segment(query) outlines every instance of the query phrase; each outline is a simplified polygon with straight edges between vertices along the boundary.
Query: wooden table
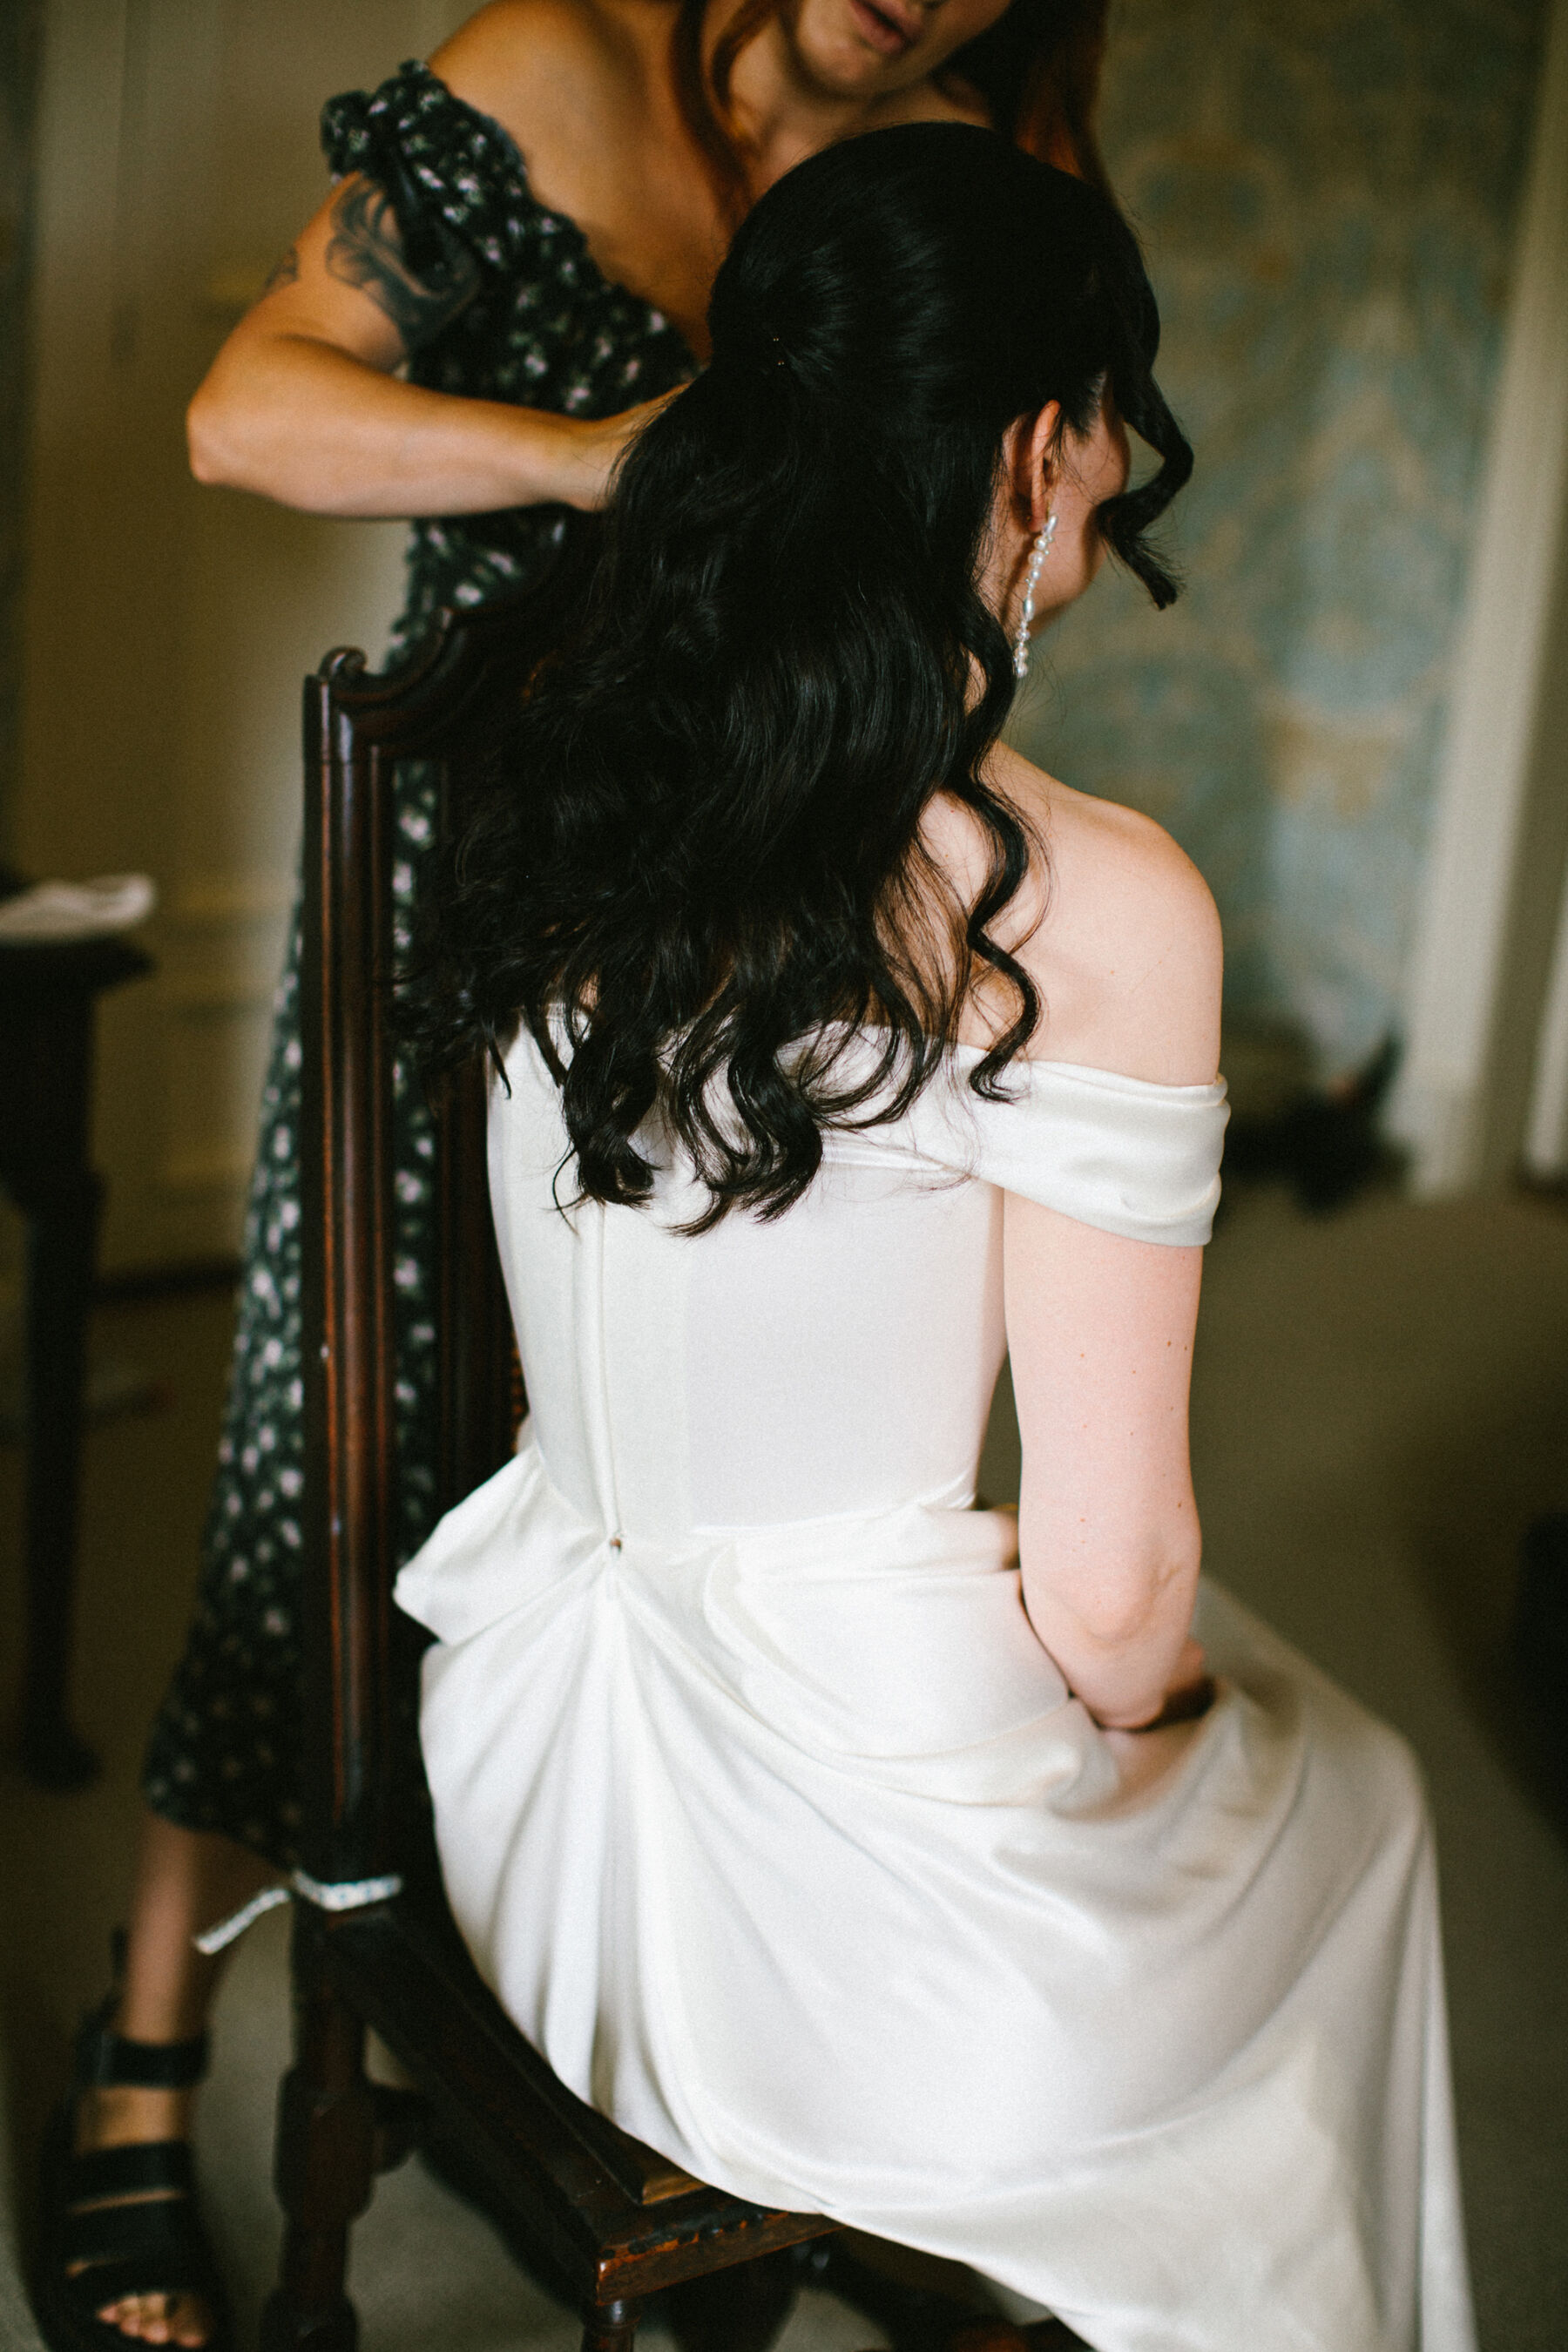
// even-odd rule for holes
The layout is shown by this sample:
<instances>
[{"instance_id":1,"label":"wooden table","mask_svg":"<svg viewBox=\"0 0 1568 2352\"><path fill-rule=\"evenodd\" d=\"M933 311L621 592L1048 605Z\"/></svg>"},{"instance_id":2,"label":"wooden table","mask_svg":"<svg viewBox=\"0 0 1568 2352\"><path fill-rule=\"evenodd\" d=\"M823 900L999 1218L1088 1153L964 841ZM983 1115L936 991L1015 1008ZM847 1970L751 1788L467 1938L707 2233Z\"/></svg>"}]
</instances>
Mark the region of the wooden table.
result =
<instances>
[{"instance_id":1,"label":"wooden table","mask_svg":"<svg viewBox=\"0 0 1568 2352\"><path fill-rule=\"evenodd\" d=\"M54 1790L79 1789L97 1774L99 1759L68 1723L67 1696L71 1645L86 1342L102 1187L89 1160L89 1132L95 1001L101 992L152 971L150 957L118 936L64 942L0 944L0 1181L26 1222L24 1541L26 1622L20 1744L22 1767L36 1784Z\"/></svg>"}]
</instances>

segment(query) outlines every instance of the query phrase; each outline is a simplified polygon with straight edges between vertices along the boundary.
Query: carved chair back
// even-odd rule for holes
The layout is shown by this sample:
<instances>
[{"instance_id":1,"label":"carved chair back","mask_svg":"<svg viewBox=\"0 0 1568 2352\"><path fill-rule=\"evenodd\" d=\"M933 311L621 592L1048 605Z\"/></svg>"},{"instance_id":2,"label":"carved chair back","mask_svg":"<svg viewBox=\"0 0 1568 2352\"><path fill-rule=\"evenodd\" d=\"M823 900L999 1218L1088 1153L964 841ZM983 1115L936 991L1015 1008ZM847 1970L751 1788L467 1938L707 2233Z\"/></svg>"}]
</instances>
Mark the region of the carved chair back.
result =
<instances>
[{"instance_id":1,"label":"carved chair back","mask_svg":"<svg viewBox=\"0 0 1568 2352\"><path fill-rule=\"evenodd\" d=\"M748 2266L751 2305L782 2317L779 2254L829 2228L816 2216L765 2211L700 2183L577 2101L506 2017L475 1971L444 1904L424 1804L412 1700L417 1647L390 1600L398 1557L393 1033L395 782L400 761L430 761L440 825L459 824L493 719L552 647L588 559L581 541L531 593L443 620L411 666L374 677L358 652L334 652L305 687L306 795L301 958L304 1398L306 1417L305 1812L294 1944L295 2063L281 2089L277 2178L287 2217L281 2278L264 2317L265 2352L353 2352L358 2327L344 2285L349 2228L381 2170L434 2126L488 2205L575 2295L584 2314L584 2352L629 2352L643 2297ZM483 1073L474 1068L444 1087L434 1107L437 1507L447 1509L502 1463L513 1444L522 1400L488 1204ZM417 2095L388 2095L365 2080L365 2026L374 2025L415 2078ZM715 2338L739 2349L748 2335L730 2297Z\"/></svg>"}]
</instances>

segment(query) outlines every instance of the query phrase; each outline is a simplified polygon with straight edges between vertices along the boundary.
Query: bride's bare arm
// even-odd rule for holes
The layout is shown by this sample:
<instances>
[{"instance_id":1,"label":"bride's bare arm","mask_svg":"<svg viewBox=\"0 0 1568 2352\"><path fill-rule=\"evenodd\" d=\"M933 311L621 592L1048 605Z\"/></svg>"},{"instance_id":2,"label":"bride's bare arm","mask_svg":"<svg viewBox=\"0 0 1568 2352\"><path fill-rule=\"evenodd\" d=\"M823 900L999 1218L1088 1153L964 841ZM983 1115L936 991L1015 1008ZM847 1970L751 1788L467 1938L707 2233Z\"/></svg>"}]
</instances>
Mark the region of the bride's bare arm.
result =
<instances>
[{"instance_id":1,"label":"bride's bare arm","mask_svg":"<svg viewBox=\"0 0 1568 2352\"><path fill-rule=\"evenodd\" d=\"M1091 1713L1107 1727L1138 1727L1157 1715L1173 1688L1202 1671L1195 1654L1185 1654L1202 1545L1187 1455L1187 1397L1202 1252L1110 1236L1013 1195L1005 1205L1005 1251L1009 1342L1023 1449L1019 1536L1026 1604L1037 1636Z\"/></svg>"},{"instance_id":2,"label":"bride's bare arm","mask_svg":"<svg viewBox=\"0 0 1568 2352\"><path fill-rule=\"evenodd\" d=\"M1012 1195L1005 1201L1005 1260L1008 1339L1023 1446L1020 1542L1026 1602L1037 1634L1089 1710L1109 1728L1142 1726L1202 1674L1202 1660L1188 1638L1202 1545L1188 1459L1188 1394L1202 1251L1113 1236ZM1194 868L1158 827L1058 792L1053 809L1053 911L1024 950L1047 1006L1045 1031L1032 1050L1162 1084L1204 1085L1215 1078L1218 1046L1220 941L1212 898Z\"/></svg>"},{"instance_id":3,"label":"bride's bare arm","mask_svg":"<svg viewBox=\"0 0 1568 2352\"><path fill-rule=\"evenodd\" d=\"M252 490L306 511L359 517L462 513L552 500L588 509L602 503L615 462L647 410L595 423L437 392L399 380L394 371L457 314L476 290L477 266L457 251L440 269L418 278L406 268L392 207L374 183L354 174L342 182L277 270L268 292L229 336L189 407L191 465L200 481Z\"/></svg>"}]
</instances>

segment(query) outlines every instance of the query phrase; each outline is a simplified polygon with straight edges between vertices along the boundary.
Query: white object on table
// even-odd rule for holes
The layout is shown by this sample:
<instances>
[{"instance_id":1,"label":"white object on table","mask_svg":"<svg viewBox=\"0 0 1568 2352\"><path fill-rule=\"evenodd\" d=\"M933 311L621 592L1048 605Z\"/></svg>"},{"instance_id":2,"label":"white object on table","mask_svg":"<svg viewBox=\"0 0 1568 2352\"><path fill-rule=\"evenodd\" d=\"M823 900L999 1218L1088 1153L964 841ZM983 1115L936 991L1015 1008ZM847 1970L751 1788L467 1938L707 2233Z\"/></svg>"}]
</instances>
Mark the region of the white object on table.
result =
<instances>
[{"instance_id":1,"label":"white object on table","mask_svg":"<svg viewBox=\"0 0 1568 2352\"><path fill-rule=\"evenodd\" d=\"M109 876L78 884L52 881L40 883L0 902L0 943L49 943L80 939L124 930L144 920L156 906L156 887L151 877L142 874Z\"/></svg>"}]
</instances>

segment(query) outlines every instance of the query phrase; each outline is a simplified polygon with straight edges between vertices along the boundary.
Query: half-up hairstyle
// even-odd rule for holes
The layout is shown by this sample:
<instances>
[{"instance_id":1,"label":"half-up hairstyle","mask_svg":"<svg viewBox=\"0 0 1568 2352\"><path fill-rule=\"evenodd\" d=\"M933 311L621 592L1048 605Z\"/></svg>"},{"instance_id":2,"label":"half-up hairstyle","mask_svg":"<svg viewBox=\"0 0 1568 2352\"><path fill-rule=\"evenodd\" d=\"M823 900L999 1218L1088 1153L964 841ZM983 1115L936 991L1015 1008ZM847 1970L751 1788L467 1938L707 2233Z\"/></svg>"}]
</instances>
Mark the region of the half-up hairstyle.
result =
<instances>
[{"instance_id":1,"label":"half-up hairstyle","mask_svg":"<svg viewBox=\"0 0 1568 2352\"><path fill-rule=\"evenodd\" d=\"M1055 400L1073 433L1092 429L1105 393L1163 461L1151 481L1100 506L1097 527L1162 605L1176 592L1143 533L1190 472L1191 456L1151 375L1159 320L1132 236L1103 194L980 130L943 123L888 130L831 148L780 180L744 223L713 289L711 366L654 419L626 456L583 620L523 695L483 811L436 877L404 1013L413 1042L437 1066L483 1051L498 1061L521 1018L558 1078L580 1192L610 1202L646 1201L658 1152L680 1146L709 1192L708 1223L735 1205L776 1214L800 1197L818 1170L823 1129L897 1118L936 1072L981 967L1010 989L1014 1018L971 1075L989 1096L1037 1024L1037 992L993 930L1037 855L1017 814L982 773L1015 692L1008 640L977 590L1008 425ZM940 791L967 807L989 846L989 873L973 905L960 905L921 845L922 813Z\"/></svg>"}]
</instances>

